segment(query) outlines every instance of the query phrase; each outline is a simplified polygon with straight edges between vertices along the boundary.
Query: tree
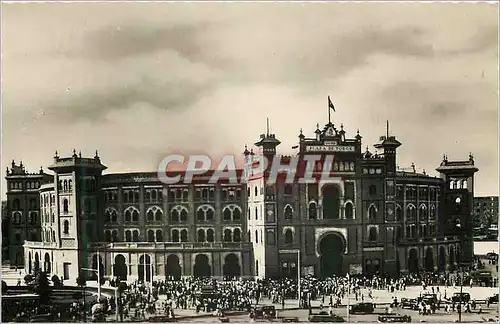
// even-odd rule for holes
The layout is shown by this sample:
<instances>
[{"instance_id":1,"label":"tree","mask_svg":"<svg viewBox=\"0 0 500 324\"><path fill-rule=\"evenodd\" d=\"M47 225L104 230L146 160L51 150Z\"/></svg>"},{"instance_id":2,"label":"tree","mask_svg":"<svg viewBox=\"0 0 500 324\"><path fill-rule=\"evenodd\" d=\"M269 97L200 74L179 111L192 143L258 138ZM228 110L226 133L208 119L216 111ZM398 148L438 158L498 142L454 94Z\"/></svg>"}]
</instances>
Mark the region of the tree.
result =
<instances>
[{"instance_id":1,"label":"tree","mask_svg":"<svg viewBox=\"0 0 500 324\"><path fill-rule=\"evenodd\" d=\"M61 286L61 282L60 278L56 275L53 275L51 278L51 279L53 283L54 287L59 287Z\"/></svg>"},{"instance_id":2,"label":"tree","mask_svg":"<svg viewBox=\"0 0 500 324\"><path fill-rule=\"evenodd\" d=\"M86 286L86 278L82 276L78 276L80 277L77 277L76 282L79 287L83 287Z\"/></svg>"},{"instance_id":3,"label":"tree","mask_svg":"<svg viewBox=\"0 0 500 324\"><path fill-rule=\"evenodd\" d=\"M27 286L31 285L31 284L33 280L33 276L30 274L28 274L24 276L24 281Z\"/></svg>"},{"instance_id":4,"label":"tree","mask_svg":"<svg viewBox=\"0 0 500 324\"><path fill-rule=\"evenodd\" d=\"M41 303L45 303L49 302L49 297L51 292L51 288L49 282L48 276L46 272L39 272L36 277L35 280L33 288L34 292L40 296L40 301Z\"/></svg>"}]
</instances>

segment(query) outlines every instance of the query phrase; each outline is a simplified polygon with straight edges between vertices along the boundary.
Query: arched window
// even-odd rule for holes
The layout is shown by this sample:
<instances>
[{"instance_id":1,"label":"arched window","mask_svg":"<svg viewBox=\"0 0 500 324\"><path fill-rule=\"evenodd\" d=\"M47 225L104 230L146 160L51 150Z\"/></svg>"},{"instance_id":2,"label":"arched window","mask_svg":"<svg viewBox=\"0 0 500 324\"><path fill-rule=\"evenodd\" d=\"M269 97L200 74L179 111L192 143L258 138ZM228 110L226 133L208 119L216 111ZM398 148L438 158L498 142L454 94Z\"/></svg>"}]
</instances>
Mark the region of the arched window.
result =
<instances>
[{"instance_id":1,"label":"arched window","mask_svg":"<svg viewBox=\"0 0 500 324\"><path fill-rule=\"evenodd\" d=\"M149 190L148 189L145 193L145 200L146 202L150 202L151 200L151 194Z\"/></svg>"},{"instance_id":2,"label":"arched window","mask_svg":"<svg viewBox=\"0 0 500 324\"><path fill-rule=\"evenodd\" d=\"M128 197L128 193L127 192L123 192L123 201L124 203L128 203L129 201Z\"/></svg>"},{"instance_id":3,"label":"arched window","mask_svg":"<svg viewBox=\"0 0 500 324\"><path fill-rule=\"evenodd\" d=\"M370 223L372 223L376 222L376 218L377 212L376 207L373 205L371 205L368 210L368 219Z\"/></svg>"},{"instance_id":4,"label":"arched window","mask_svg":"<svg viewBox=\"0 0 500 324\"><path fill-rule=\"evenodd\" d=\"M208 229L207 232L207 242L210 242L211 243L215 241L215 233L213 229Z\"/></svg>"},{"instance_id":5,"label":"arched window","mask_svg":"<svg viewBox=\"0 0 500 324\"><path fill-rule=\"evenodd\" d=\"M188 240L188 231L186 229L182 229L180 234L181 242L187 242Z\"/></svg>"},{"instance_id":6,"label":"arched window","mask_svg":"<svg viewBox=\"0 0 500 324\"><path fill-rule=\"evenodd\" d=\"M183 195L183 201L187 201L188 199L188 195L189 193L187 189L184 189L182 193Z\"/></svg>"},{"instance_id":7,"label":"arched window","mask_svg":"<svg viewBox=\"0 0 500 324\"><path fill-rule=\"evenodd\" d=\"M72 180L69 180L68 183L68 191L70 191L71 193L72 189Z\"/></svg>"},{"instance_id":8,"label":"arched window","mask_svg":"<svg viewBox=\"0 0 500 324\"><path fill-rule=\"evenodd\" d=\"M374 242L378 241L378 231L376 227L370 227L369 230L369 236L368 240Z\"/></svg>"},{"instance_id":9,"label":"arched window","mask_svg":"<svg viewBox=\"0 0 500 324\"><path fill-rule=\"evenodd\" d=\"M63 233L65 234L69 234L69 221L67 220L66 219L63 223Z\"/></svg>"},{"instance_id":10,"label":"arched window","mask_svg":"<svg viewBox=\"0 0 500 324\"><path fill-rule=\"evenodd\" d=\"M241 230L239 228L235 228L237 229L234 229L233 234L233 242L241 242Z\"/></svg>"},{"instance_id":11,"label":"arched window","mask_svg":"<svg viewBox=\"0 0 500 324\"><path fill-rule=\"evenodd\" d=\"M180 213L180 221L182 222L186 222L187 220L188 212L187 214L187 209L183 208Z\"/></svg>"},{"instance_id":12,"label":"arched window","mask_svg":"<svg viewBox=\"0 0 500 324\"><path fill-rule=\"evenodd\" d=\"M177 209L173 209L172 211L171 209L171 222L179 222L179 211Z\"/></svg>"},{"instance_id":13,"label":"arched window","mask_svg":"<svg viewBox=\"0 0 500 324\"><path fill-rule=\"evenodd\" d=\"M255 243L256 243L260 242L258 240L258 232L259 231L255 230Z\"/></svg>"},{"instance_id":14,"label":"arched window","mask_svg":"<svg viewBox=\"0 0 500 324\"><path fill-rule=\"evenodd\" d=\"M156 242L163 242L163 234L162 230L156 230Z\"/></svg>"},{"instance_id":15,"label":"arched window","mask_svg":"<svg viewBox=\"0 0 500 324\"><path fill-rule=\"evenodd\" d=\"M231 220L232 215L231 210L227 207L225 207L223 211L223 218L225 221L230 220Z\"/></svg>"},{"instance_id":16,"label":"arched window","mask_svg":"<svg viewBox=\"0 0 500 324\"><path fill-rule=\"evenodd\" d=\"M292 185L288 184L286 184L284 188L284 194L287 195L292 195L293 193L293 189Z\"/></svg>"},{"instance_id":17,"label":"arched window","mask_svg":"<svg viewBox=\"0 0 500 324\"><path fill-rule=\"evenodd\" d=\"M255 220L258 220L258 209L259 208L255 207Z\"/></svg>"},{"instance_id":18,"label":"arched window","mask_svg":"<svg viewBox=\"0 0 500 324\"><path fill-rule=\"evenodd\" d=\"M310 201L308 209L309 219L317 219L317 207L316 202L312 201Z\"/></svg>"},{"instance_id":19,"label":"arched window","mask_svg":"<svg viewBox=\"0 0 500 324\"><path fill-rule=\"evenodd\" d=\"M214 209L210 208L209 207L206 211L206 220L209 221L213 221L214 217Z\"/></svg>"},{"instance_id":20,"label":"arched window","mask_svg":"<svg viewBox=\"0 0 500 324\"><path fill-rule=\"evenodd\" d=\"M267 231L266 238L267 244L271 246L274 246L275 244L275 235L273 231Z\"/></svg>"},{"instance_id":21,"label":"arched window","mask_svg":"<svg viewBox=\"0 0 500 324\"><path fill-rule=\"evenodd\" d=\"M134 230L132 235L133 237L133 242L139 242L139 232L138 230Z\"/></svg>"},{"instance_id":22,"label":"arched window","mask_svg":"<svg viewBox=\"0 0 500 324\"><path fill-rule=\"evenodd\" d=\"M241 210L237 207L236 206L233 210L233 221L239 221L241 218Z\"/></svg>"},{"instance_id":23,"label":"arched window","mask_svg":"<svg viewBox=\"0 0 500 324\"><path fill-rule=\"evenodd\" d=\"M179 242L180 240L179 230L175 229L173 230L172 231L172 242Z\"/></svg>"},{"instance_id":24,"label":"arched window","mask_svg":"<svg viewBox=\"0 0 500 324\"><path fill-rule=\"evenodd\" d=\"M293 243L293 233L291 229L287 229L286 228L284 237L285 241L285 244L289 244Z\"/></svg>"},{"instance_id":25,"label":"arched window","mask_svg":"<svg viewBox=\"0 0 500 324\"><path fill-rule=\"evenodd\" d=\"M323 189L323 219L339 219L340 217L339 211L340 207L340 189L335 185L326 185Z\"/></svg>"},{"instance_id":26,"label":"arched window","mask_svg":"<svg viewBox=\"0 0 500 324\"><path fill-rule=\"evenodd\" d=\"M427 208L424 204L420 205L419 216L420 222L428 222Z\"/></svg>"},{"instance_id":27,"label":"arched window","mask_svg":"<svg viewBox=\"0 0 500 324\"><path fill-rule=\"evenodd\" d=\"M433 222L436 218L436 210L434 205L431 205L430 210L430 214L429 214L431 222L432 220Z\"/></svg>"},{"instance_id":28,"label":"arched window","mask_svg":"<svg viewBox=\"0 0 500 324\"><path fill-rule=\"evenodd\" d=\"M147 211L146 215L147 213L147 220L150 221L154 221L154 213L152 209L151 208Z\"/></svg>"},{"instance_id":29,"label":"arched window","mask_svg":"<svg viewBox=\"0 0 500 324\"><path fill-rule=\"evenodd\" d=\"M258 188L256 187L254 187L254 196L258 196Z\"/></svg>"},{"instance_id":30,"label":"arched window","mask_svg":"<svg viewBox=\"0 0 500 324\"><path fill-rule=\"evenodd\" d=\"M205 242L206 239L205 232L203 229L198 229L197 234L197 241L200 242Z\"/></svg>"},{"instance_id":31,"label":"arched window","mask_svg":"<svg viewBox=\"0 0 500 324\"><path fill-rule=\"evenodd\" d=\"M416 210L415 206L410 204L410 205L407 206L407 221L412 222L416 221Z\"/></svg>"},{"instance_id":32,"label":"arched window","mask_svg":"<svg viewBox=\"0 0 500 324\"><path fill-rule=\"evenodd\" d=\"M158 198L157 190L152 190L151 195L151 200L155 202L159 199Z\"/></svg>"},{"instance_id":33,"label":"arched window","mask_svg":"<svg viewBox=\"0 0 500 324\"><path fill-rule=\"evenodd\" d=\"M132 221L134 222L138 222L139 220L139 212L138 210L134 208L133 212L132 213Z\"/></svg>"},{"instance_id":34,"label":"arched window","mask_svg":"<svg viewBox=\"0 0 500 324\"><path fill-rule=\"evenodd\" d=\"M463 189L467 189L468 188L467 185L467 180L463 180L461 184L461 188Z\"/></svg>"},{"instance_id":35,"label":"arched window","mask_svg":"<svg viewBox=\"0 0 500 324\"><path fill-rule=\"evenodd\" d=\"M348 202L345 205L345 218L348 219L353 219L353 207L352 203Z\"/></svg>"},{"instance_id":36,"label":"arched window","mask_svg":"<svg viewBox=\"0 0 500 324\"><path fill-rule=\"evenodd\" d=\"M223 238L224 242L231 242L232 240L232 233L230 229L225 229L224 232Z\"/></svg>"},{"instance_id":37,"label":"arched window","mask_svg":"<svg viewBox=\"0 0 500 324\"><path fill-rule=\"evenodd\" d=\"M148 230L148 236L147 234L148 240L148 242L153 242L155 241L155 237L154 233L155 234L153 230Z\"/></svg>"},{"instance_id":38,"label":"arched window","mask_svg":"<svg viewBox=\"0 0 500 324\"><path fill-rule=\"evenodd\" d=\"M68 203L69 204L67 199L65 199L67 198L63 199L63 213L68 213L69 209Z\"/></svg>"},{"instance_id":39,"label":"arched window","mask_svg":"<svg viewBox=\"0 0 500 324\"><path fill-rule=\"evenodd\" d=\"M459 181L452 181L453 183L453 189L457 189L457 182Z\"/></svg>"},{"instance_id":40,"label":"arched window","mask_svg":"<svg viewBox=\"0 0 500 324\"><path fill-rule=\"evenodd\" d=\"M205 211L200 208L199 208L197 212L197 221L205 221Z\"/></svg>"},{"instance_id":41,"label":"arched window","mask_svg":"<svg viewBox=\"0 0 500 324\"><path fill-rule=\"evenodd\" d=\"M112 242L117 242L118 240L118 232L117 230L113 230L112 233Z\"/></svg>"},{"instance_id":42,"label":"arched window","mask_svg":"<svg viewBox=\"0 0 500 324\"><path fill-rule=\"evenodd\" d=\"M37 216L36 212L30 212L30 224L35 225L37 221Z\"/></svg>"},{"instance_id":43,"label":"arched window","mask_svg":"<svg viewBox=\"0 0 500 324\"><path fill-rule=\"evenodd\" d=\"M286 205L288 206L285 206L284 211L284 216L286 220L290 220L292 219L293 211L292 207L290 205Z\"/></svg>"},{"instance_id":44,"label":"arched window","mask_svg":"<svg viewBox=\"0 0 500 324\"><path fill-rule=\"evenodd\" d=\"M107 230L106 230L104 234L105 234L105 242L110 242L112 241L111 236L111 232Z\"/></svg>"},{"instance_id":45,"label":"arched window","mask_svg":"<svg viewBox=\"0 0 500 324\"><path fill-rule=\"evenodd\" d=\"M132 240L131 233L128 229L126 232L125 230L125 241L127 242L131 242Z\"/></svg>"},{"instance_id":46,"label":"arched window","mask_svg":"<svg viewBox=\"0 0 500 324\"><path fill-rule=\"evenodd\" d=\"M67 180L64 180L63 183L63 190L65 193L68 189L68 184Z\"/></svg>"},{"instance_id":47,"label":"arched window","mask_svg":"<svg viewBox=\"0 0 500 324\"><path fill-rule=\"evenodd\" d=\"M396 208L396 221L401 222L403 219L403 212L401 206L397 205Z\"/></svg>"}]
</instances>

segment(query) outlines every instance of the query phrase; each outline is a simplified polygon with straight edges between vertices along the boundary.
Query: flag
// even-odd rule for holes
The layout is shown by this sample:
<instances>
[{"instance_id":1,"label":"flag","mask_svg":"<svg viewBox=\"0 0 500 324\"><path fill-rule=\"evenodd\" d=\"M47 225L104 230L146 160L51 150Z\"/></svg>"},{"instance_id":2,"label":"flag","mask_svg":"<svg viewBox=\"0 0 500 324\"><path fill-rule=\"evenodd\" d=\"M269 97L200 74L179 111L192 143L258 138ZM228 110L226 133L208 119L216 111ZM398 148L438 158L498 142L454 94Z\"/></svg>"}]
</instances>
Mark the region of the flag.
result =
<instances>
[{"instance_id":1,"label":"flag","mask_svg":"<svg viewBox=\"0 0 500 324\"><path fill-rule=\"evenodd\" d=\"M328 96L328 103L329 109L332 109L335 113L335 108L330 98L330 96Z\"/></svg>"},{"instance_id":2,"label":"flag","mask_svg":"<svg viewBox=\"0 0 500 324\"><path fill-rule=\"evenodd\" d=\"M297 145L296 146L292 146L292 149L296 149L300 146Z\"/></svg>"}]
</instances>

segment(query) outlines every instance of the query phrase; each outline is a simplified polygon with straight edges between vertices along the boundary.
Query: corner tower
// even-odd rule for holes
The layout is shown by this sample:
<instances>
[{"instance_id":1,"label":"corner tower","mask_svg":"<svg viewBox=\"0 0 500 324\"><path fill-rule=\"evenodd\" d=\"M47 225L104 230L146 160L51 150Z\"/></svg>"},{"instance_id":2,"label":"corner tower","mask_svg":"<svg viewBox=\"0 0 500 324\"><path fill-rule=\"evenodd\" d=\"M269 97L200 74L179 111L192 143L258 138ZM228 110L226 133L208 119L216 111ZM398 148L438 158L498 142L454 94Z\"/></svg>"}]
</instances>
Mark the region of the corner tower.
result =
<instances>
[{"instance_id":1,"label":"corner tower","mask_svg":"<svg viewBox=\"0 0 500 324\"><path fill-rule=\"evenodd\" d=\"M54 189L57 202L56 206L57 224L56 234L58 246L65 249L66 258L64 263L58 266L63 269L64 277L78 278L82 267L89 267L88 244L99 241L101 233L98 229L103 227L102 211L102 203L99 199L99 190L101 186L101 175L106 166L102 165L97 152L94 158L84 158L74 150L72 156L68 158L60 158L56 153L54 157L54 163L48 168L54 172Z\"/></svg>"},{"instance_id":2,"label":"corner tower","mask_svg":"<svg viewBox=\"0 0 500 324\"><path fill-rule=\"evenodd\" d=\"M440 174L444 182L444 211L442 219L439 224L441 233L448 237L448 240L452 239L458 241L460 249L457 253L456 260L461 260L461 263L468 264L472 263L474 254L473 247L473 210L474 188L474 175L479 169L474 166L474 160L471 153L468 161L449 161L446 155L444 156L440 166L436 169ZM461 226L460 230L457 225Z\"/></svg>"}]
</instances>

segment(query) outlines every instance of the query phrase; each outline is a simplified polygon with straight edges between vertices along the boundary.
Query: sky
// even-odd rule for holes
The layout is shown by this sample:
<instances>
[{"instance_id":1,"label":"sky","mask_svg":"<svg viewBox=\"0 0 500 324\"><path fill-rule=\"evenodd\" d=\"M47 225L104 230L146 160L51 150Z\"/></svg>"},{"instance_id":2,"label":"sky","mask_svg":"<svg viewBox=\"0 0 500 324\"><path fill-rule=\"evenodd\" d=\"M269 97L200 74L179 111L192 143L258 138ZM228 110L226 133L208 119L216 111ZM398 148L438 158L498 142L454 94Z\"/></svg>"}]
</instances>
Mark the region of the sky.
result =
<instances>
[{"instance_id":1,"label":"sky","mask_svg":"<svg viewBox=\"0 0 500 324\"><path fill-rule=\"evenodd\" d=\"M266 117L270 119L271 130L281 141L279 153L292 155L301 127L306 136L313 136L317 122L322 126L328 122L327 95L331 96L336 108L331 120L338 127L342 122L349 138L359 129L364 145L372 147L386 131L386 120L390 120L390 132L403 144L398 150L398 166L409 167L413 161L418 169L433 175L444 154L451 160L467 160L471 151L480 171L476 174L475 196L498 195L498 4L484 3L71 3L3 4L2 9L2 179L11 160L22 160L28 171L35 172L50 165L55 151L61 156L71 156L73 149L91 158L97 149L109 172L156 171L159 161L169 154L208 154L218 157L224 154L242 154L246 143L250 147L266 129Z\"/></svg>"}]
</instances>

